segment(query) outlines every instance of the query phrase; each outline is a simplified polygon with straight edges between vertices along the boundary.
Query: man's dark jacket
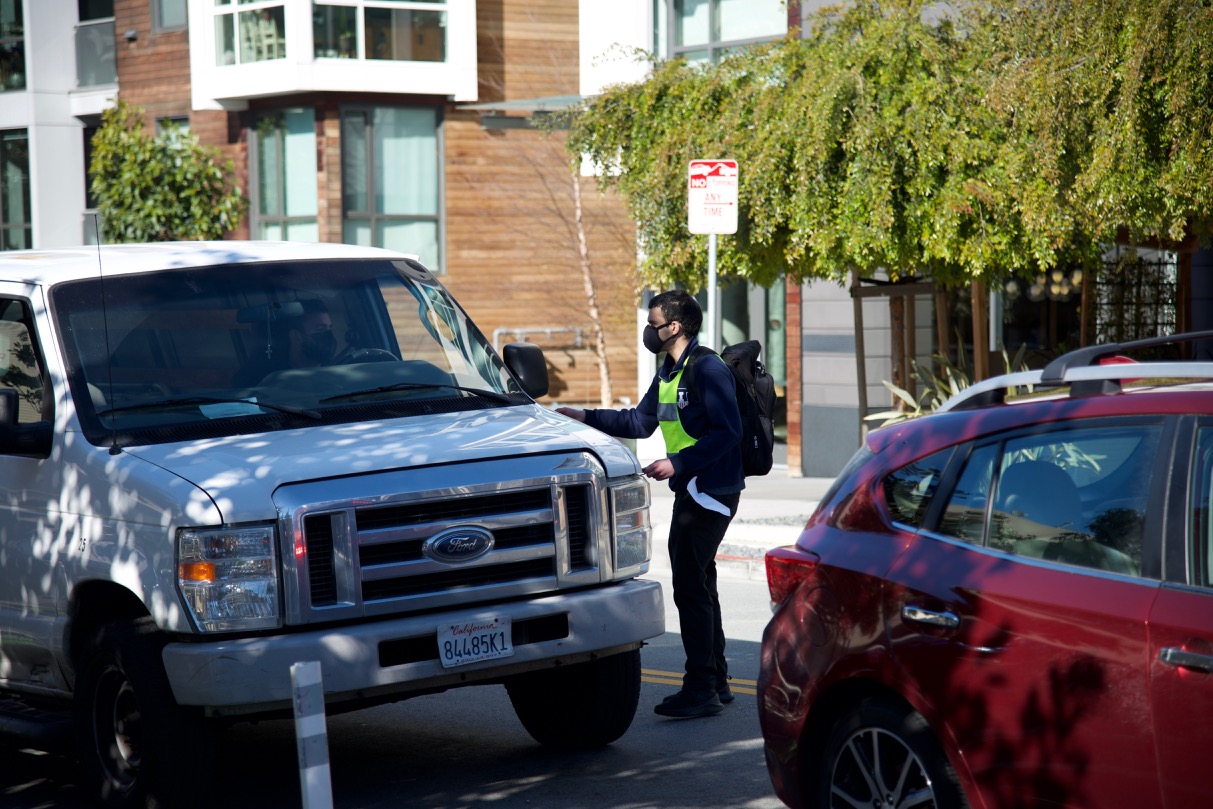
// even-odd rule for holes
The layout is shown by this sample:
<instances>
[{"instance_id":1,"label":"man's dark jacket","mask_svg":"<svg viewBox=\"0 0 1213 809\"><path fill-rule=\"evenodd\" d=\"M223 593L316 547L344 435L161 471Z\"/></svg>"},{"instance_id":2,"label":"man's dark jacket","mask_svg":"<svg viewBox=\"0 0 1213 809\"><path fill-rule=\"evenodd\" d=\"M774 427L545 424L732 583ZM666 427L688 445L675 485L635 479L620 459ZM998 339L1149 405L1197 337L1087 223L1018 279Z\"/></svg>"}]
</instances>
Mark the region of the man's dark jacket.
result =
<instances>
[{"instance_id":1,"label":"man's dark jacket","mask_svg":"<svg viewBox=\"0 0 1213 809\"><path fill-rule=\"evenodd\" d=\"M697 358L694 376L696 392L684 391L685 373L679 383L680 421L686 433L697 440L695 444L669 456L676 472L668 483L675 492L685 491L690 480L697 477L696 489L707 494L729 494L745 488L740 449L741 426L732 373L718 357L709 355ZM644 438L659 428L657 416L659 382L669 380L682 370L687 359L693 355L699 341L693 339L676 366L668 354L646 393L635 408L622 410L594 409L586 411L586 423L608 434L625 438Z\"/></svg>"}]
</instances>

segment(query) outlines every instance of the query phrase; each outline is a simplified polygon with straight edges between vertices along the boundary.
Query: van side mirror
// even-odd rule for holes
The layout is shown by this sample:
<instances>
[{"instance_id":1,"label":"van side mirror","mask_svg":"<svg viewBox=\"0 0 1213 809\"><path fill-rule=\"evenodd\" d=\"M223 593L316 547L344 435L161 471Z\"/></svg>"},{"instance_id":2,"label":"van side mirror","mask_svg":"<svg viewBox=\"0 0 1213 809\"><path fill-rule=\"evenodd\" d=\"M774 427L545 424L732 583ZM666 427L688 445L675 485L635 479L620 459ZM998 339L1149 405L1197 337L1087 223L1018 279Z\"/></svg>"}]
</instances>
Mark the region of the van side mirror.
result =
<instances>
[{"instance_id":1,"label":"van side mirror","mask_svg":"<svg viewBox=\"0 0 1213 809\"><path fill-rule=\"evenodd\" d=\"M0 454L47 458L51 452L52 438L52 428L50 422L44 421L27 424L18 424L19 401L17 391L10 388L0 388Z\"/></svg>"},{"instance_id":2,"label":"van side mirror","mask_svg":"<svg viewBox=\"0 0 1213 809\"><path fill-rule=\"evenodd\" d=\"M533 398L538 398L547 394L549 389L549 381L546 361L540 348L531 343L511 343L503 347L503 358L507 367L517 379L525 392Z\"/></svg>"}]
</instances>

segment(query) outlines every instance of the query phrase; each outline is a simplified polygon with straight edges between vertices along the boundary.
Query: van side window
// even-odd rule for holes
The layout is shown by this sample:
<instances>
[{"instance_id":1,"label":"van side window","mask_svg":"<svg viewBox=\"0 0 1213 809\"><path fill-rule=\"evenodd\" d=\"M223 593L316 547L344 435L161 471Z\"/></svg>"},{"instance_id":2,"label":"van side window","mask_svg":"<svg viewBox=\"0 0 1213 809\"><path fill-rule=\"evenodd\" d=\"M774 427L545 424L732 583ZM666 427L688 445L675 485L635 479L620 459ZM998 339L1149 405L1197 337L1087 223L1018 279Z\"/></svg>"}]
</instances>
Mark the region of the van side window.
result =
<instances>
[{"instance_id":1,"label":"van side window","mask_svg":"<svg viewBox=\"0 0 1213 809\"><path fill-rule=\"evenodd\" d=\"M0 388L7 388L16 391L18 405L17 424L29 424L45 420L48 416L43 413L43 397L45 377L35 345L31 337L32 314L27 304L20 300L0 298Z\"/></svg>"}]
</instances>

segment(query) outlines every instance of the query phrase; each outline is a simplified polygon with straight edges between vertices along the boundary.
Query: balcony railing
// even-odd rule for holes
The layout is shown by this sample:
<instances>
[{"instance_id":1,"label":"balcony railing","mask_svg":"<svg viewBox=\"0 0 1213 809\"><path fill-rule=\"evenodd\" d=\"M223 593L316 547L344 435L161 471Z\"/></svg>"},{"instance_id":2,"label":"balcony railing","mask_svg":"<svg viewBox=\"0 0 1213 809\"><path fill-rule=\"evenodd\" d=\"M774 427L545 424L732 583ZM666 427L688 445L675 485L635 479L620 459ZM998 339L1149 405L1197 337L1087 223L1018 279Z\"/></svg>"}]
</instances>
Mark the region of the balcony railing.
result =
<instances>
[{"instance_id":1,"label":"balcony railing","mask_svg":"<svg viewBox=\"0 0 1213 809\"><path fill-rule=\"evenodd\" d=\"M77 83L80 88L103 86L117 83L115 25L114 20L111 18L80 23L77 27L75 40L77 67Z\"/></svg>"}]
</instances>

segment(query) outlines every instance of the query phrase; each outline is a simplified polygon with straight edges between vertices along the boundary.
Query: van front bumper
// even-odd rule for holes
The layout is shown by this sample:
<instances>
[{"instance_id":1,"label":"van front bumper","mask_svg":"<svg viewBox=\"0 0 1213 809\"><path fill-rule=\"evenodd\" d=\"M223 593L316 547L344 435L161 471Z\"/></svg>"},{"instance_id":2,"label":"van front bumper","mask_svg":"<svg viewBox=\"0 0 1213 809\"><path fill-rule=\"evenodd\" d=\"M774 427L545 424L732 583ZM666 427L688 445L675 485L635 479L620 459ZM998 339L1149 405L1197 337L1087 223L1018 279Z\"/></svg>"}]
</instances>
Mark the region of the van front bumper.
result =
<instances>
[{"instance_id":1,"label":"van front bumper","mask_svg":"<svg viewBox=\"0 0 1213 809\"><path fill-rule=\"evenodd\" d=\"M236 715L271 712L291 708L291 666L298 662L319 661L327 703L384 701L413 692L436 690L488 681L528 671L580 662L639 647L644 640L664 634L664 606L660 583L637 579L569 593L560 593L528 600L293 633L209 642L175 642L165 645L162 658L177 703L204 707L211 715ZM495 618L509 618L515 631L513 656L448 668L428 652L430 640L446 625L489 621Z\"/></svg>"}]
</instances>

